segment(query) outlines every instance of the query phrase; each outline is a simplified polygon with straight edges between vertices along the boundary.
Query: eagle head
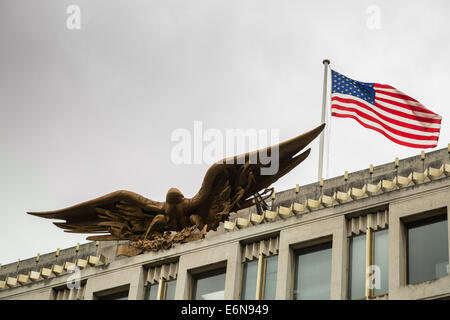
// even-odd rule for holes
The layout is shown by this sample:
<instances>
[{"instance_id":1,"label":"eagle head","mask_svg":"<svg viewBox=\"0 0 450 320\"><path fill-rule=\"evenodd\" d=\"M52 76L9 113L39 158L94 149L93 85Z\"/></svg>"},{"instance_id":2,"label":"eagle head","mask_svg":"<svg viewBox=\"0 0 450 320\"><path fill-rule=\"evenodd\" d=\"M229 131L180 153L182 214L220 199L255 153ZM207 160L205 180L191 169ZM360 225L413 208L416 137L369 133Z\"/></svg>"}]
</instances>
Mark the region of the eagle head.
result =
<instances>
[{"instance_id":1,"label":"eagle head","mask_svg":"<svg viewBox=\"0 0 450 320\"><path fill-rule=\"evenodd\" d=\"M181 191L176 188L170 188L167 193L166 198L166 202L169 204L177 204L183 201L184 197L184 196L181 192Z\"/></svg>"}]
</instances>

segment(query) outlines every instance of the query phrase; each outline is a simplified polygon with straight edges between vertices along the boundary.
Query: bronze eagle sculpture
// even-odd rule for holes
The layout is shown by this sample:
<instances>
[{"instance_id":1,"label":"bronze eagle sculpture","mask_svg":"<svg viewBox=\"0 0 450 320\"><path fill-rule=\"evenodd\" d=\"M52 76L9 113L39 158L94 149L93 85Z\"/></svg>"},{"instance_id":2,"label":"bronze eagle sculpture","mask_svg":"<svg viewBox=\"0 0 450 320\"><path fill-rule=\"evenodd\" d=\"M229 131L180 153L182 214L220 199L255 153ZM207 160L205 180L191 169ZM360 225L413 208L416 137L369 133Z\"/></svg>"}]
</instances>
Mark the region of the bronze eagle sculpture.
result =
<instances>
[{"instance_id":1,"label":"bronze eagle sculpture","mask_svg":"<svg viewBox=\"0 0 450 320\"><path fill-rule=\"evenodd\" d=\"M63 209L44 212L27 212L29 214L44 218L64 220L66 222L54 222L55 225L70 233L101 234L87 237L87 240L129 240L132 246L145 250L157 250L170 247L174 242L185 242L201 238L210 230L216 230L220 223L228 219L230 213L255 205L256 196L263 201L270 197L273 190L268 187L301 163L310 154L310 149L298 154L303 149L320 134L326 124L323 124L310 131L274 146L225 159L211 165L204 177L200 190L193 198L185 198L177 188L168 189L165 202L154 201L130 191L121 190ZM269 166L261 160L262 151L271 154L275 149L278 153L278 171L270 175L261 174L261 168Z\"/></svg>"}]
</instances>

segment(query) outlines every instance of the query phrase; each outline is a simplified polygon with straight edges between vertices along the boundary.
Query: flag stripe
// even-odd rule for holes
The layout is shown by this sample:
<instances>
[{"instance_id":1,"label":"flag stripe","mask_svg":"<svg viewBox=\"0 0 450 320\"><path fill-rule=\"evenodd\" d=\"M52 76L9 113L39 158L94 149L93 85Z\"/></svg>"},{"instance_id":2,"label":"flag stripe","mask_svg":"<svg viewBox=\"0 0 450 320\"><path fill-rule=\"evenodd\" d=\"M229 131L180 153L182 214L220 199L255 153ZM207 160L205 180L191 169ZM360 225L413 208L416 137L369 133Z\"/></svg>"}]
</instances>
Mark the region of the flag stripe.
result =
<instances>
[{"instance_id":1,"label":"flag stripe","mask_svg":"<svg viewBox=\"0 0 450 320\"><path fill-rule=\"evenodd\" d=\"M370 119L379 123L386 126L386 129L391 128L392 130L396 130L404 132L407 134L415 135L419 139L423 137L435 136L435 137L439 135L439 132L427 132L406 128L400 125L394 124L388 121L386 121L375 112L369 108L362 107L355 103L344 103L335 101L332 106L332 108L337 107L350 108L358 111L360 115Z\"/></svg>"},{"instance_id":2,"label":"flag stripe","mask_svg":"<svg viewBox=\"0 0 450 320\"><path fill-rule=\"evenodd\" d=\"M393 119L385 116L379 113L375 110L371 110L368 108L366 113L368 113L373 116L377 118L381 121L383 120L395 128L406 131L407 132L416 134L420 135L425 134L428 132L433 135L439 136L439 128L430 128L414 125ZM345 103L341 102L337 102L335 99L332 107L337 104L343 106L348 106L352 104ZM365 106L363 106L360 110L364 112ZM358 106L360 106L356 103L353 103Z\"/></svg>"},{"instance_id":3,"label":"flag stripe","mask_svg":"<svg viewBox=\"0 0 450 320\"><path fill-rule=\"evenodd\" d=\"M441 123L441 119L436 119L423 117L415 116L412 114L400 111L395 110L388 107L386 107L377 102L375 102L375 106L385 111L401 117L419 122L422 125L426 126L430 124L439 124ZM379 100L382 101L384 100Z\"/></svg>"},{"instance_id":4,"label":"flag stripe","mask_svg":"<svg viewBox=\"0 0 450 320\"><path fill-rule=\"evenodd\" d=\"M393 89L397 90L395 88L389 85L382 84L376 83L372 84L374 85L374 88L392 89Z\"/></svg>"},{"instance_id":5,"label":"flag stripe","mask_svg":"<svg viewBox=\"0 0 450 320\"><path fill-rule=\"evenodd\" d=\"M397 91L396 93L394 90L390 91L379 90L375 90L377 94L381 94L389 96L403 100L412 101L421 106L420 102L404 94Z\"/></svg>"},{"instance_id":6,"label":"flag stripe","mask_svg":"<svg viewBox=\"0 0 450 320\"><path fill-rule=\"evenodd\" d=\"M415 118L412 119L414 119L419 117L427 119L435 120L437 121L429 122L422 122L417 119L418 121L419 122L425 126L429 123L441 123L441 118L439 118L434 115L429 114L421 112L410 110L412 109L405 109L404 107L400 107L395 104L395 105L391 102L388 100L376 98L375 101L375 105L379 104L380 105L391 110L395 110L400 112L404 112Z\"/></svg>"},{"instance_id":7,"label":"flag stripe","mask_svg":"<svg viewBox=\"0 0 450 320\"><path fill-rule=\"evenodd\" d=\"M432 112L424 107L420 103L413 101L401 99L385 95L386 94L381 94L376 91L376 95L374 99L383 101L408 109L416 109L420 112L424 113L428 113L424 116L428 117L440 119L442 117Z\"/></svg>"},{"instance_id":8,"label":"flag stripe","mask_svg":"<svg viewBox=\"0 0 450 320\"><path fill-rule=\"evenodd\" d=\"M439 136L435 134L437 133L432 133L428 135L420 135L407 132L404 128L403 131L393 127L392 125L390 126L381 120L362 111L357 108L352 107L348 107L336 104L333 104L331 109L335 112L340 112L336 110L352 112L360 117L375 123L379 124L383 129L383 130L388 131L393 134L403 137L413 139L420 141L421 140L432 140L437 141Z\"/></svg>"},{"instance_id":9,"label":"flag stripe","mask_svg":"<svg viewBox=\"0 0 450 320\"><path fill-rule=\"evenodd\" d=\"M420 103L411 100L407 100L395 97L388 95L385 94L376 90L375 89L376 94L376 98L380 98L389 99L389 100L404 104L404 105L411 106L415 106L420 107Z\"/></svg>"},{"instance_id":10,"label":"flag stripe","mask_svg":"<svg viewBox=\"0 0 450 320\"><path fill-rule=\"evenodd\" d=\"M385 102L391 105L392 106L400 107L401 108L408 109L412 111L414 111L416 110L420 112L425 112L418 106L412 106L408 104L396 101L394 101L390 99L384 99L381 97L376 96L375 99L376 100ZM439 115L433 112L426 116L429 117L433 119L441 119L443 118Z\"/></svg>"},{"instance_id":11,"label":"flag stripe","mask_svg":"<svg viewBox=\"0 0 450 320\"><path fill-rule=\"evenodd\" d=\"M408 106L411 106L408 101L409 100L416 102L418 103L417 107L421 109L419 111L432 114L437 116L437 117L441 118L441 116L432 111L428 109L418 101L408 96L404 93L403 92L396 89L385 89L381 90L379 89L375 89L375 92L378 93L384 94L388 93L388 95L391 94L396 94L398 98L400 96L406 97L405 98L404 104Z\"/></svg>"},{"instance_id":12,"label":"flag stripe","mask_svg":"<svg viewBox=\"0 0 450 320\"><path fill-rule=\"evenodd\" d=\"M416 143L412 143L406 142L402 140L396 139L388 135L387 133L380 129L362 122L358 117L353 115L347 114L340 114L333 112L332 111L332 116L343 118L351 118L355 120L363 126L363 127L371 129L376 131L382 134L389 139L394 142L398 144L410 147L419 148L432 148L436 147L437 144L433 145L420 144Z\"/></svg>"},{"instance_id":13,"label":"flag stripe","mask_svg":"<svg viewBox=\"0 0 450 320\"><path fill-rule=\"evenodd\" d=\"M332 94L332 101L338 101L346 103L354 103L359 106L374 112L380 117L384 120L395 124L402 125L409 124L417 127L410 128L413 129L432 128L439 129L440 125L432 123L423 123L414 119L406 118L392 113L390 108L384 108L377 103L374 105L370 104L367 102L354 96L341 94ZM426 129L422 131L427 131Z\"/></svg>"}]
</instances>

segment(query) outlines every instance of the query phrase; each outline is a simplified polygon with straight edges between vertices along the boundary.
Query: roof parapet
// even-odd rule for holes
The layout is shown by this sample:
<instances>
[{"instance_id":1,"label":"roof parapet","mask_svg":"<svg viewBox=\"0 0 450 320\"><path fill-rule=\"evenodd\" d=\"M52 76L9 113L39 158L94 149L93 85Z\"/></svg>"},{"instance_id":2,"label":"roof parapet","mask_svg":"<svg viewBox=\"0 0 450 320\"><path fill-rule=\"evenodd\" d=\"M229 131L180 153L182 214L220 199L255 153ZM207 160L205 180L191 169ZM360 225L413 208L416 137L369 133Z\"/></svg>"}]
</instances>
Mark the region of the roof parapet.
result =
<instances>
[{"instance_id":1,"label":"roof parapet","mask_svg":"<svg viewBox=\"0 0 450 320\"><path fill-rule=\"evenodd\" d=\"M333 206L338 205L368 197L372 197L383 193L387 193L392 191L409 187L412 183L415 185L430 181L444 178L450 176L450 163L445 161L449 161L442 158L440 168L435 168L429 165L423 172L411 170L407 177L398 174L398 169L401 165L401 161L396 157L394 161L395 173L393 179L384 179L382 176L378 183L369 182L364 184L360 187L352 186L344 191L337 190L331 195L327 195L323 193L326 182L321 178L317 185L320 189L320 194L319 198L306 198L304 202L300 203L296 200L291 201L289 206L283 205L273 206L271 210L267 210L261 215L249 212L249 218L245 218L241 216L232 221L225 222L225 231L231 231L235 230L236 225L239 224L238 229L247 228L250 224L240 224L237 221L250 220L252 225L256 225L265 222L270 222L274 221L278 218L285 219L290 216L314 211ZM349 179L349 175L346 170L343 177L345 188ZM300 193L299 191L306 189L297 184L294 189L296 195ZM422 151L420 155L421 164L425 164L426 154ZM370 180L372 180L374 168L371 163L369 167ZM272 196L273 201L275 201L275 192ZM447 151L450 155L450 143ZM443 151L439 150L432 153Z\"/></svg>"}]
</instances>

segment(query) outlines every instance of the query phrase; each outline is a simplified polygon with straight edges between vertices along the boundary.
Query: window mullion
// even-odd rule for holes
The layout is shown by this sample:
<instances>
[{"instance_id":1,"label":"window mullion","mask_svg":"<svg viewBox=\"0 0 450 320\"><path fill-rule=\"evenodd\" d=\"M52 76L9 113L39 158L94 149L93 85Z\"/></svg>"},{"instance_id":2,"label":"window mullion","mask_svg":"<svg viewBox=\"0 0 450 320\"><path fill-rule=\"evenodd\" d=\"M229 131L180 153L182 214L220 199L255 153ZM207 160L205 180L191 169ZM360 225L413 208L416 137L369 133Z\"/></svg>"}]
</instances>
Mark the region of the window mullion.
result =
<instances>
[{"instance_id":1,"label":"window mullion","mask_svg":"<svg viewBox=\"0 0 450 320\"><path fill-rule=\"evenodd\" d=\"M264 255L260 252L258 259L257 284L256 282L256 294L255 299L258 300L263 300L264 294L264 290L265 270L265 259Z\"/></svg>"},{"instance_id":2,"label":"window mullion","mask_svg":"<svg viewBox=\"0 0 450 320\"><path fill-rule=\"evenodd\" d=\"M162 276L159 281L157 297L157 300L165 300L166 287L166 283Z\"/></svg>"},{"instance_id":3,"label":"window mullion","mask_svg":"<svg viewBox=\"0 0 450 320\"><path fill-rule=\"evenodd\" d=\"M372 297L373 295L373 289L371 285L368 284L371 280L371 276L373 271L371 267L374 263L374 234L373 230L369 227L367 227L366 234L366 271L365 292L365 298L368 299Z\"/></svg>"}]
</instances>

